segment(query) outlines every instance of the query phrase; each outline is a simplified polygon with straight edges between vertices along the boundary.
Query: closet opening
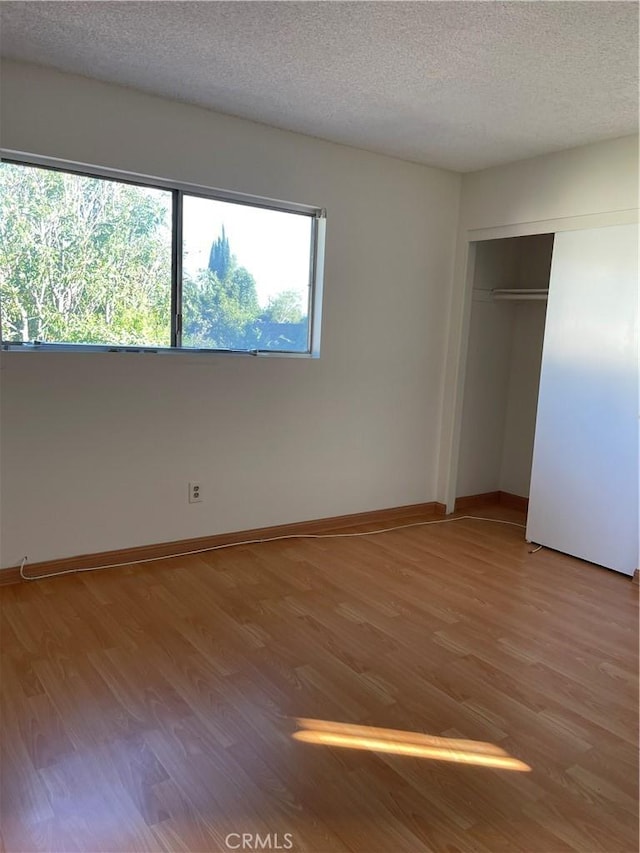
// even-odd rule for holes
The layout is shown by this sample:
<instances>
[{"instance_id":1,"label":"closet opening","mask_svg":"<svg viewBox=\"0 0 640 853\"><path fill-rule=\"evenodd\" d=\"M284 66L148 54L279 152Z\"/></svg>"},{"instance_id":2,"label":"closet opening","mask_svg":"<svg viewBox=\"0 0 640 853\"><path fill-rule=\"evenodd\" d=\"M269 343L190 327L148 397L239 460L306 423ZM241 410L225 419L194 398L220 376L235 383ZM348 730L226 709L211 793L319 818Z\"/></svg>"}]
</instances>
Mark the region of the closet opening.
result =
<instances>
[{"instance_id":1,"label":"closet opening","mask_svg":"<svg viewBox=\"0 0 640 853\"><path fill-rule=\"evenodd\" d=\"M456 489L456 509L496 502L526 510L528 506L539 387L554 234L549 233L528 236L474 242L475 258Z\"/></svg>"}]
</instances>

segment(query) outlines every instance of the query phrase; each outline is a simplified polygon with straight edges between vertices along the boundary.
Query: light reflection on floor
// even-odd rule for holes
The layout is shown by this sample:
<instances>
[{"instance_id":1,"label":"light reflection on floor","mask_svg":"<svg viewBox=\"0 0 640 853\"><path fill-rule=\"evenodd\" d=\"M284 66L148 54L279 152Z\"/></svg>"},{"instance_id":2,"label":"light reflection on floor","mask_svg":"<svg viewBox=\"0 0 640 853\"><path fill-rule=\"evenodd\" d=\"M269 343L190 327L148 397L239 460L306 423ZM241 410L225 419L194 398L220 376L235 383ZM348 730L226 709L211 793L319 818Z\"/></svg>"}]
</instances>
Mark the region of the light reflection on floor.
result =
<instances>
[{"instance_id":1,"label":"light reflection on floor","mask_svg":"<svg viewBox=\"0 0 640 853\"><path fill-rule=\"evenodd\" d=\"M307 743L380 752L509 770L527 772L532 769L529 765L513 757L496 745L477 741L433 736L420 733L304 718L295 718L300 729L291 735L296 740Z\"/></svg>"}]
</instances>

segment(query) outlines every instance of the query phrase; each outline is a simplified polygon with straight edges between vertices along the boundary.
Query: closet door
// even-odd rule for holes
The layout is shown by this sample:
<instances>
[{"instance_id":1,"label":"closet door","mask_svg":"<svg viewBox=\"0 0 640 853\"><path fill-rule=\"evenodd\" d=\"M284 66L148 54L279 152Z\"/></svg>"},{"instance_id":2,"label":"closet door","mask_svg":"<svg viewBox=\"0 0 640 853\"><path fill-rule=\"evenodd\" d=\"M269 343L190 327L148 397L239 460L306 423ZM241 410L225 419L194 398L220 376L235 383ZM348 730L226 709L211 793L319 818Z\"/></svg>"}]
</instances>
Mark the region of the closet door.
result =
<instances>
[{"instance_id":1,"label":"closet door","mask_svg":"<svg viewBox=\"0 0 640 853\"><path fill-rule=\"evenodd\" d=\"M638 446L638 225L625 225L556 234L554 245L536 426L527 533L528 540L630 575L638 568L638 491L639 469Z\"/></svg>"}]
</instances>

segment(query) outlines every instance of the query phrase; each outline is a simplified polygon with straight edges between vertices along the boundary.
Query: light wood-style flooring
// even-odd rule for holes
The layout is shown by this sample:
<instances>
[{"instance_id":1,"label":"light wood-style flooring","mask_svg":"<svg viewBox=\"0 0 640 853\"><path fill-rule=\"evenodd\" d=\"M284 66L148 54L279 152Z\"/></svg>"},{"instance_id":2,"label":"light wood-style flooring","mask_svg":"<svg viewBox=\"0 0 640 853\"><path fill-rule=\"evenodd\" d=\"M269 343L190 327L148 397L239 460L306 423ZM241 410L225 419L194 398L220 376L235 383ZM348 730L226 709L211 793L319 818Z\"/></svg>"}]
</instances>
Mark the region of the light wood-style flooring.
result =
<instances>
[{"instance_id":1,"label":"light wood-style flooring","mask_svg":"<svg viewBox=\"0 0 640 853\"><path fill-rule=\"evenodd\" d=\"M1 834L4 851L97 852L271 850L369 853L527 851L531 853L635 853L638 847L637 725L638 721L638 587L622 576L547 550L530 555L521 528L467 520L360 538L296 540L245 547L2 588ZM302 742L291 737L300 717L490 743L532 767L528 773ZM521 521L519 513L499 508L493 514Z\"/></svg>"}]
</instances>

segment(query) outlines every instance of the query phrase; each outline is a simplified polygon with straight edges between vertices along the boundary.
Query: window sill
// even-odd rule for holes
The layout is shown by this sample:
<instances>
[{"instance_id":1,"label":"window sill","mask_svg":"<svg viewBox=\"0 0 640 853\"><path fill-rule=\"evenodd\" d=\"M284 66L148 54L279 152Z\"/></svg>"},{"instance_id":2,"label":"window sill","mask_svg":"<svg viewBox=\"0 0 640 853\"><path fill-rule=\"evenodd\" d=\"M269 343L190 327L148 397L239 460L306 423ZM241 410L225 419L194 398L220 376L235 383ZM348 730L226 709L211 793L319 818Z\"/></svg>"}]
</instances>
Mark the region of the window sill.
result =
<instances>
[{"instance_id":1,"label":"window sill","mask_svg":"<svg viewBox=\"0 0 640 853\"><path fill-rule=\"evenodd\" d=\"M110 353L173 355L212 355L278 358L311 359L319 358L319 353L269 350L248 350L216 349L181 347L157 347L81 344L29 343L14 343L6 342L1 344L2 351L9 352L25 352Z\"/></svg>"}]
</instances>

